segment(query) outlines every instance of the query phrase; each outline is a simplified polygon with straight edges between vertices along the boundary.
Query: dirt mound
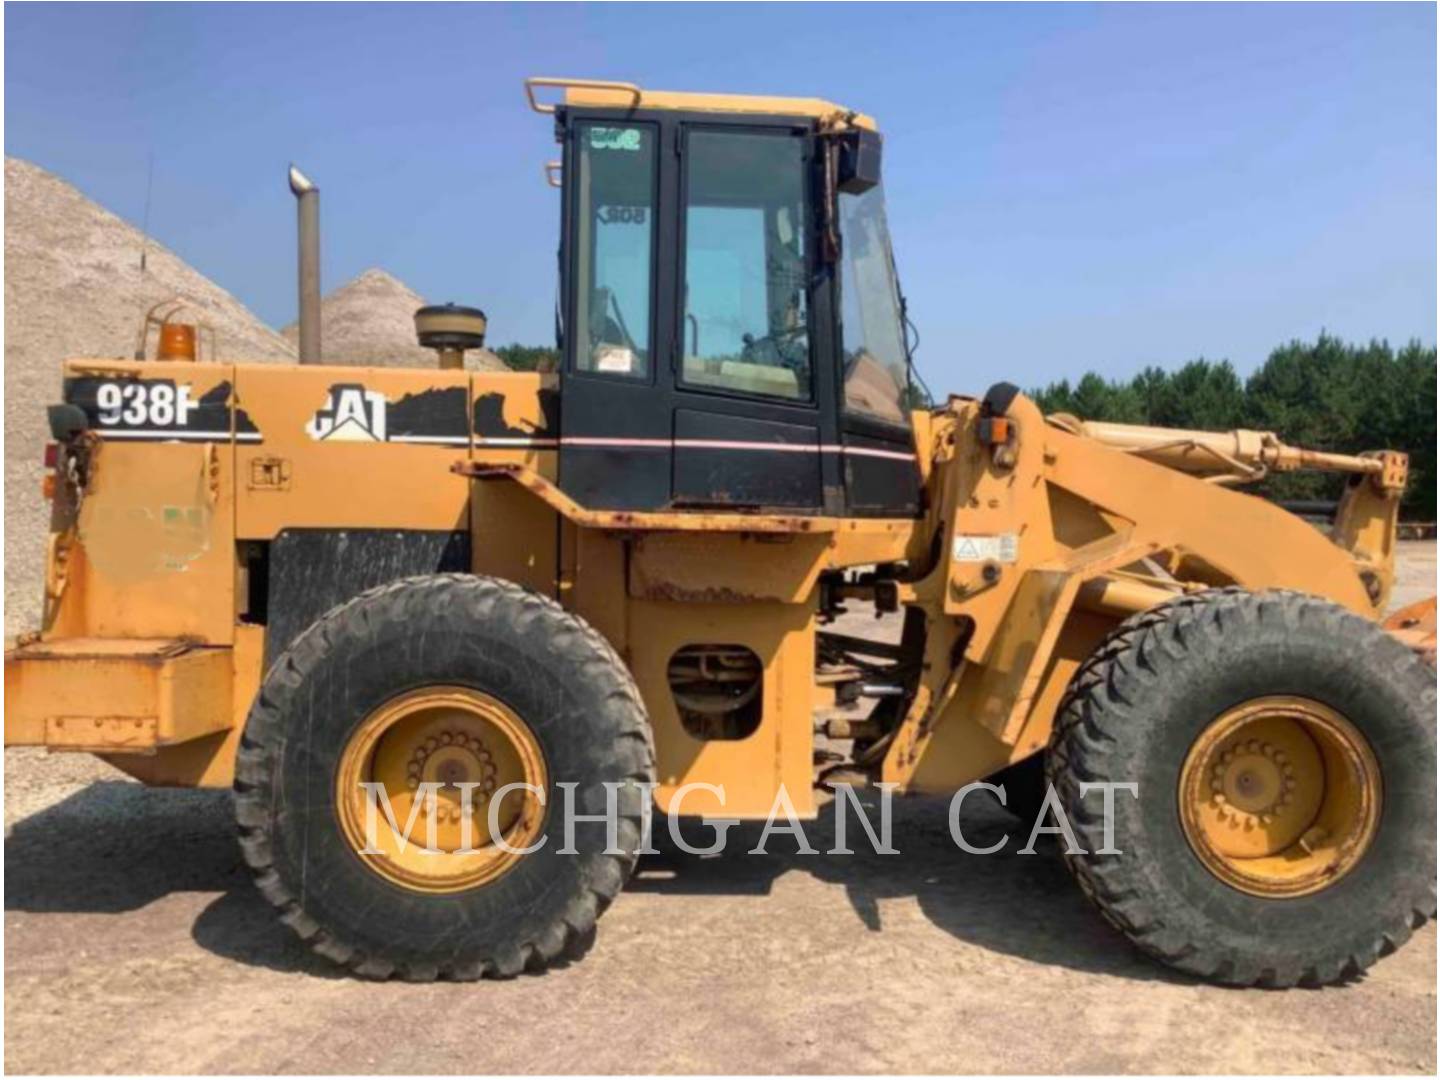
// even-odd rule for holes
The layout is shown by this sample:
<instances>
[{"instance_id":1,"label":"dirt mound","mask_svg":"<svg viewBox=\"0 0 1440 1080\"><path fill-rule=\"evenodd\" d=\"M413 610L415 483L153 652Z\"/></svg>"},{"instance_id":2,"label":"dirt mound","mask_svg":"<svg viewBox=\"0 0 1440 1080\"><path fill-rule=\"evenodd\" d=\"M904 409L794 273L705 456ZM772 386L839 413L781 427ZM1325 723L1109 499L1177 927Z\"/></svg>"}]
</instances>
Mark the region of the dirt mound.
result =
<instances>
[{"instance_id":1,"label":"dirt mound","mask_svg":"<svg viewBox=\"0 0 1440 1080\"><path fill-rule=\"evenodd\" d=\"M294 348L230 295L165 248L151 241L144 274L139 267L143 233L93 202L63 180L29 162L5 158L5 517L5 618L7 635L37 624L43 573L43 543L48 521L48 505L40 496L46 405L59 400L59 362L73 356L130 357L141 314L150 306L177 293L197 307L214 329L220 359L294 360Z\"/></svg>"},{"instance_id":2,"label":"dirt mound","mask_svg":"<svg viewBox=\"0 0 1440 1080\"><path fill-rule=\"evenodd\" d=\"M427 301L389 273L373 267L324 297L321 306L321 352L326 363L384 366L436 367L436 354L416 344L413 315ZM503 361L487 349L466 352L466 368L473 370L507 370ZM298 324L292 323L281 331L292 344L298 342Z\"/></svg>"}]
</instances>

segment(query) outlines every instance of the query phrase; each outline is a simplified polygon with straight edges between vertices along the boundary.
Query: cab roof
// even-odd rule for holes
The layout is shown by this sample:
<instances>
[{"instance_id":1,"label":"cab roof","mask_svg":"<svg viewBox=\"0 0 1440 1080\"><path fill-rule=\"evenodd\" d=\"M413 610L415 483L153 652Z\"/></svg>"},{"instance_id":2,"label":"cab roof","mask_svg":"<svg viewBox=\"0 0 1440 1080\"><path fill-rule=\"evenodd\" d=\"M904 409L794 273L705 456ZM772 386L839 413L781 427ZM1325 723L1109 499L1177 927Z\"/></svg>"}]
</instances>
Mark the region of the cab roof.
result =
<instances>
[{"instance_id":1,"label":"cab roof","mask_svg":"<svg viewBox=\"0 0 1440 1080\"><path fill-rule=\"evenodd\" d=\"M731 94L718 94L645 90L633 84L592 80L560 78L532 78L525 81L531 106L542 112L552 112L555 105L537 102L534 91L538 87L554 87L563 90L562 102L568 107L585 108L622 108L805 117L819 120L844 119L855 126L873 131L878 129L874 119L823 99Z\"/></svg>"}]
</instances>

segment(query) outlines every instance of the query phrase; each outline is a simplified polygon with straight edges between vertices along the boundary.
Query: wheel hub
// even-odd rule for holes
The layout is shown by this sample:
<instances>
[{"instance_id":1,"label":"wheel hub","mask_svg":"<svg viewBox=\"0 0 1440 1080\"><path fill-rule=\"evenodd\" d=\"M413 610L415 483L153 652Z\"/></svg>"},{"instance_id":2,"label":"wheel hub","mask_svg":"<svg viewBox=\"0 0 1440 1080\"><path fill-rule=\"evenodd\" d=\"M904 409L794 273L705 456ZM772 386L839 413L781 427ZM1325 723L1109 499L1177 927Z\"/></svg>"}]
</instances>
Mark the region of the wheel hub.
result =
<instances>
[{"instance_id":1,"label":"wheel hub","mask_svg":"<svg viewBox=\"0 0 1440 1080\"><path fill-rule=\"evenodd\" d=\"M495 763L481 738L461 731L445 730L426 738L413 752L406 767L408 790L417 791L422 783L439 785L437 796L437 810L440 820L460 821L464 807L464 793L469 785L471 808L476 815L485 814L485 803L495 791L497 774ZM428 814L428 800L420 800L421 814Z\"/></svg>"},{"instance_id":2,"label":"wheel hub","mask_svg":"<svg viewBox=\"0 0 1440 1080\"><path fill-rule=\"evenodd\" d=\"M1351 869L1369 845L1379 820L1380 782L1378 763L1361 734L1342 715L1316 702L1291 696L1259 698L1227 711L1208 726L1192 746L1182 769L1179 798L1182 825L1190 844L1207 869L1236 888L1261 896L1296 896L1322 889Z\"/></svg>"},{"instance_id":3,"label":"wheel hub","mask_svg":"<svg viewBox=\"0 0 1440 1080\"><path fill-rule=\"evenodd\" d=\"M532 791L505 787L526 784L545 791L546 769L540 747L529 727L496 698L465 687L431 687L401 695L376 710L360 724L343 750L337 772L336 802L342 830L360 859L383 877L420 892L455 892L485 884L509 869L521 857L492 842L490 827L493 818L498 836L513 849L532 845L543 823L544 806ZM405 836L393 829L381 806L371 810L366 784L379 784L390 804L394 821ZM433 835L433 854L424 851Z\"/></svg>"},{"instance_id":4,"label":"wheel hub","mask_svg":"<svg viewBox=\"0 0 1440 1080\"><path fill-rule=\"evenodd\" d=\"M1218 807L1219 816L1237 827L1253 828L1259 825L1269 825L1294 804L1294 793L1297 787L1294 768L1287 754L1273 743L1251 739L1225 751L1213 768L1211 778L1212 803Z\"/></svg>"}]
</instances>

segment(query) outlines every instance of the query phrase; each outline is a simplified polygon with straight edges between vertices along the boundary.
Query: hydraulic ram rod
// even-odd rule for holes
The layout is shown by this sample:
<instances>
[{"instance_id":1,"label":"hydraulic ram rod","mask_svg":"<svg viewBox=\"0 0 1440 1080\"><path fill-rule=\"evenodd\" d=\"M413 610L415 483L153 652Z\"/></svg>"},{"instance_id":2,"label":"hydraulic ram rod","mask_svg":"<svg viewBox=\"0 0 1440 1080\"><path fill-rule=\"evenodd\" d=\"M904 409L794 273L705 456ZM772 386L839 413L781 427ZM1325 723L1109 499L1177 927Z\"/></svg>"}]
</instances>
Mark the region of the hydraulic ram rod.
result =
<instances>
[{"instance_id":1,"label":"hydraulic ram rod","mask_svg":"<svg viewBox=\"0 0 1440 1080\"><path fill-rule=\"evenodd\" d=\"M1284 444L1274 433L1241 429L1216 432L1077 420L1067 416L1053 418L1065 429L1178 470L1198 474L1308 470L1371 474L1382 474L1386 464L1382 458L1316 451Z\"/></svg>"}]
</instances>

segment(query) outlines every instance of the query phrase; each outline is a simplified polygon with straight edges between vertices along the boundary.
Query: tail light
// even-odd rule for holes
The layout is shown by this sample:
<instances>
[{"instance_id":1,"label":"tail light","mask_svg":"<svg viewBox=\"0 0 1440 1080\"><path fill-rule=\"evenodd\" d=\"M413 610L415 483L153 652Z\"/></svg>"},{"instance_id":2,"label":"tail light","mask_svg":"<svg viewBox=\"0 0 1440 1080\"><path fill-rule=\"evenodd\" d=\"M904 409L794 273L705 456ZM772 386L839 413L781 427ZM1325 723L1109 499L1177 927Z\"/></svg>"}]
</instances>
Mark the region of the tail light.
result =
<instances>
[{"instance_id":1,"label":"tail light","mask_svg":"<svg viewBox=\"0 0 1440 1080\"><path fill-rule=\"evenodd\" d=\"M44 447L43 461L46 471L42 478L42 497L47 500L53 500L57 484L56 479L58 466L60 458L60 448L57 442L47 442Z\"/></svg>"}]
</instances>

